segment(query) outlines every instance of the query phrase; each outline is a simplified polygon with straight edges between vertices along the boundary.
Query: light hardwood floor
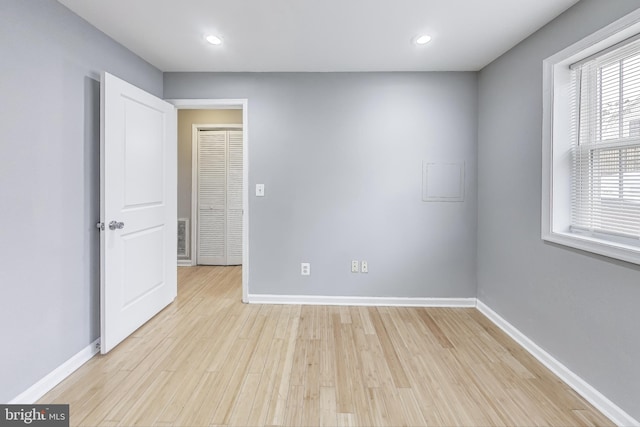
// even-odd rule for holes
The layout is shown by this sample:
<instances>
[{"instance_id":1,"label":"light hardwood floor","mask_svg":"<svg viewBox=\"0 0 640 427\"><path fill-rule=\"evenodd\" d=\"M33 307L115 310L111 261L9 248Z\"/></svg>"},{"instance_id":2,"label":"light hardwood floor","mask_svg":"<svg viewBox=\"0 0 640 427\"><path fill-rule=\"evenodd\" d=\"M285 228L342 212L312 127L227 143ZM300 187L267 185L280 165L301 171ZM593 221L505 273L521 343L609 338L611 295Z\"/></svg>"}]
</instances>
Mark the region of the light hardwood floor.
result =
<instances>
[{"instance_id":1,"label":"light hardwood floor","mask_svg":"<svg viewBox=\"0 0 640 427\"><path fill-rule=\"evenodd\" d=\"M71 425L104 426L198 426L221 425L250 426L522 426L541 425L570 426L613 425L475 309L249 305L241 304L241 269L237 267L180 267L178 299L106 356L96 356L45 396L38 403L70 403Z\"/></svg>"}]
</instances>

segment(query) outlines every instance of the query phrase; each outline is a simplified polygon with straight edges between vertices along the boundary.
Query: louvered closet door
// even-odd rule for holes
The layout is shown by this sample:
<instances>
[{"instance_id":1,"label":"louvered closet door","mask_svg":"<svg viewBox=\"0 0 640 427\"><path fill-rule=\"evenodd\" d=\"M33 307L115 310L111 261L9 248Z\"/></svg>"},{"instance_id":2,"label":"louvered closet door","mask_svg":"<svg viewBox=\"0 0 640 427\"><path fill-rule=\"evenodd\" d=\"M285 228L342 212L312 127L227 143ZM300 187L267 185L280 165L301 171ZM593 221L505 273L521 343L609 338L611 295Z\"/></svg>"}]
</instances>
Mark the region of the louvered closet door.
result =
<instances>
[{"instance_id":1,"label":"louvered closet door","mask_svg":"<svg viewBox=\"0 0 640 427\"><path fill-rule=\"evenodd\" d=\"M197 264L206 265L242 265L242 224L243 208L242 201L243 167L243 131L199 131L198 148L198 247Z\"/></svg>"},{"instance_id":2,"label":"louvered closet door","mask_svg":"<svg viewBox=\"0 0 640 427\"><path fill-rule=\"evenodd\" d=\"M226 143L227 136L225 131L199 131L198 146L198 212L197 225L198 243L197 264L210 265L226 265L225 239L226 233Z\"/></svg>"},{"instance_id":3,"label":"louvered closet door","mask_svg":"<svg viewBox=\"0 0 640 427\"><path fill-rule=\"evenodd\" d=\"M228 163L227 186L227 210L226 233L227 265L238 265L242 264L242 217L243 213L242 196L243 172L243 131L228 131Z\"/></svg>"}]
</instances>

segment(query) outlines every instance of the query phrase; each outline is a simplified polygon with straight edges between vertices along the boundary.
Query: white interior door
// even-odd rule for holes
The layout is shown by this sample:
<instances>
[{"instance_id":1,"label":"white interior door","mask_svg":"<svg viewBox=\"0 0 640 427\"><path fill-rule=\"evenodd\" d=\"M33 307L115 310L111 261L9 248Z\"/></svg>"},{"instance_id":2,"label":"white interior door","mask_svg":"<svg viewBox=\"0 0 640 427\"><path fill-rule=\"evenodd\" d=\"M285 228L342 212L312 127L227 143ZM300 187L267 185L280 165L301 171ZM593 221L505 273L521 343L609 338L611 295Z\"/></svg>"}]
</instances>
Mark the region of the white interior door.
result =
<instances>
[{"instance_id":1,"label":"white interior door","mask_svg":"<svg viewBox=\"0 0 640 427\"><path fill-rule=\"evenodd\" d=\"M107 73L103 73L101 84L101 219L104 229L101 233L101 352L105 354L174 300L177 294L176 249L177 241L177 172L177 148L176 111L172 105Z\"/></svg>"}]
</instances>

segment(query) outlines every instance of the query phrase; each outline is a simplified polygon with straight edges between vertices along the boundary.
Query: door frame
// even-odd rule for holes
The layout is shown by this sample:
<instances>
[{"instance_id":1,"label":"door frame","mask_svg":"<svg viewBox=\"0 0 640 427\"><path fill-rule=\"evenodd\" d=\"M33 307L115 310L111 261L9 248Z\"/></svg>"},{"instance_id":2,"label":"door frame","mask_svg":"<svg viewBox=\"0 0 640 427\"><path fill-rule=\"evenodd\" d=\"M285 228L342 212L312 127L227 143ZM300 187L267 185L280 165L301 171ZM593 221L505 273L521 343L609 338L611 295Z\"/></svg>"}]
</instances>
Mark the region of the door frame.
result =
<instances>
[{"instance_id":1,"label":"door frame","mask_svg":"<svg viewBox=\"0 0 640 427\"><path fill-rule=\"evenodd\" d=\"M198 131L203 130L243 130L243 124L192 124L192 179L191 184L192 188L191 203L191 254L191 266L197 265L198 248L199 238L197 231L199 202L198 193L198 175L199 177L198 152L199 146ZM244 175L244 153L243 155L243 173ZM244 177L243 175L243 190L244 190ZM243 210L245 209L243 199ZM243 150L244 148L244 140L243 142ZM244 241L243 246L244 249Z\"/></svg>"},{"instance_id":2,"label":"door frame","mask_svg":"<svg viewBox=\"0 0 640 427\"><path fill-rule=\"evenodd\" d=\"M243 248L242 271L242 302L248 303L249 273L249 166L249 153L248 138L249 134L248 129L248 99L164 99L168 102L171 103L178 109L203 109L207 110L232 109L242 109L243 113L243 194L243 235L242 242ZM192 223L192 229L195 228ZM193 251L192 253L192 262L193 260Z\"/></svg>"}]
</instances>

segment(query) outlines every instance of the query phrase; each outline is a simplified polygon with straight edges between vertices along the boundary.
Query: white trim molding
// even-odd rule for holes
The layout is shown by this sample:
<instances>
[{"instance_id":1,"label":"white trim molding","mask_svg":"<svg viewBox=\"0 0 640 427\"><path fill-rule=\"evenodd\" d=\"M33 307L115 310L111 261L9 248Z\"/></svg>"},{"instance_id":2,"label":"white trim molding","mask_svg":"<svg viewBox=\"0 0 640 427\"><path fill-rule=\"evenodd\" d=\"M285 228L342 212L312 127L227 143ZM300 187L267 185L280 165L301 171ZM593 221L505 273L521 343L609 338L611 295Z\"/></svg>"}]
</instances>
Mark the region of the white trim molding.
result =
<instances>
[{"instance_id":1,"label":"white trim molding","mask_svg":"<svg viewBox=\"0 0 640 427\"><path fill-rule=\"evenodd\" d=\"M194 264L191 259L181 259L177 260L177 266L180 267L189 267L194 266Z\"/></svg>"},{"instance_id":2,"label":"white trim molding","mask_svg":"<svg viewBox=\"0 0 640 427\"><path fill-rule=\"evenodd\" d=\"M476 306L476 298L420 298L398 297L373 297L351 296L327 296L305 295L282 295L260 294L248 294L248 302L258 304L281 304L310 305L331 305L354 306L387 306L410 307L448 307L471 308Z\"/></svg>"},{"instance_id":3,"label":"white trim molding","mask_svg":"<svg viewBox=\"0 0 640 427\"><path fill-rule=\"evenodd\" d=\"M88 361L100 351L100 339L97 339L61 365L8 403L11 404L32 404L34 403Z\"/></svg>"},{"instance_id":4,"label":"white trim molding","mask_svg":"<svg viewBox=\"0 0 640 427\"><path fill-rule=\"evenodd\" d=\"M552 356L494 311L481 301L477 299L477 309L491 321L502 330L559 378L618 426L639 426L640 423L593 387Z\"/></svg>"}]
</instances>

